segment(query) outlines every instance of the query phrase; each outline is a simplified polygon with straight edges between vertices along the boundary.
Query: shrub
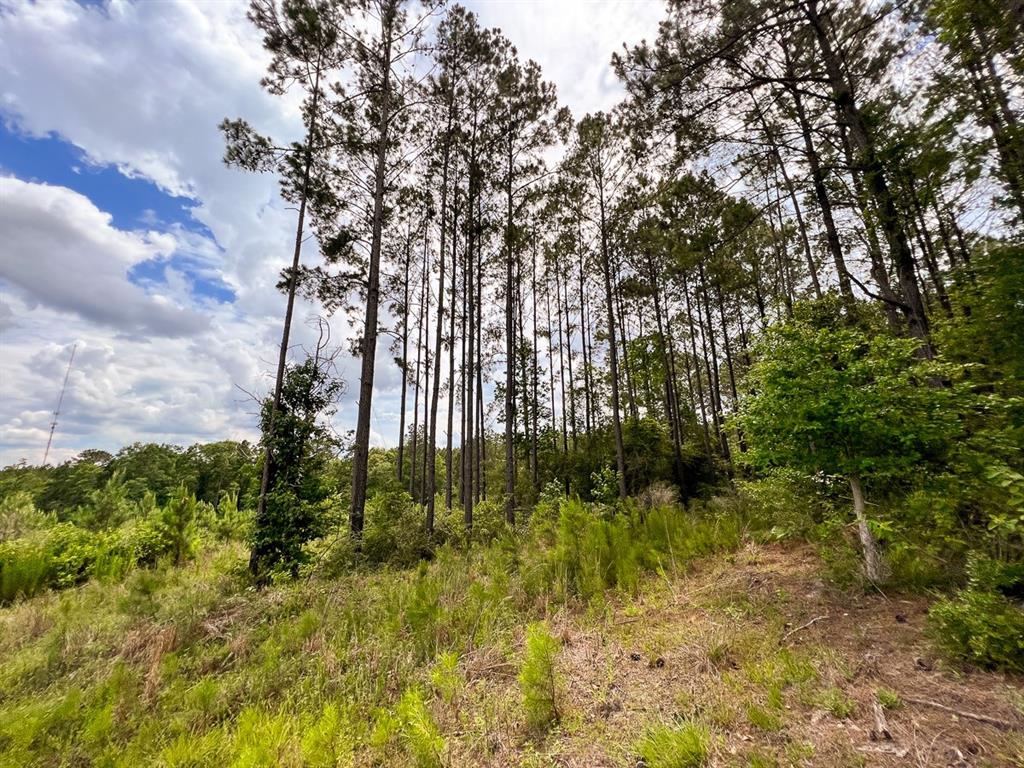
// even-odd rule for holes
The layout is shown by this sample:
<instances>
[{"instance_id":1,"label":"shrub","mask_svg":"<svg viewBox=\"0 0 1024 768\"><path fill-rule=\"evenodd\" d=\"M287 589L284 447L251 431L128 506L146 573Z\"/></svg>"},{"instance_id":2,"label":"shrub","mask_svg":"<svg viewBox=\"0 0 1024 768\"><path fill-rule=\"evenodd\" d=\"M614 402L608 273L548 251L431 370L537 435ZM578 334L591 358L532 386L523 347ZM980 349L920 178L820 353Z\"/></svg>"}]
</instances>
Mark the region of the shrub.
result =
<instances>
[{"instance_id":1,"label":"shrub","mask_svg":"<svg viewBox=\"0 0 1024 768\"><path fill-rule=\"evenodd\" d=\"M683 566L694 557L736 548L742 540L744 522L734 509L726 509L717 514L710 514L695 506L691 512L676 506L656 507L643 512L633 504L626 503L620 513L597 505L603 514L575 499L561 503L557 526L537 526L535 535L554 539L537 545L534 549L543 550L546 561L546 586L565 597L572 595L587 600L599 599L607 589L618 588L628 591L635 590L643 571L660 571Z\"/></svg>"},{"instance_id":2,"label":"shrub","mask_svg":"<svg viewBox=\"0 0 1024 768\"><path fill-rule=\"evenodd\" d=\"M941 600L928 612L932 636L939 648L950 658L988 668L998 668L1016 672L1024 672L1024 610L1000 593L969 587L953 597Z\"/></svg>"},{"instance_id":3,"label":"shrub","mask_svg":"<svg viewBox=\"0 0 1024 768\"><path fill-rule=\"evenodd\" d=\"M607 504L613 504L618 498L618 471L608 466L604 466L592 473L590 478L591 484L591 496L594 501Z\"/></svg>"},{"instance_id":4,"label":"shrub","mask_svg":"<svg viewBox=\"0 0 1024 768\"><path fill-rule=\"evenodd\" d=\"M527 627L525 652L518 679L522 691L524 709L529 726L536 730L542 730L560 719L558 704L560 682L555 663L560 644L549 632L543 623L534 623Z\"/></svg>"},{"instance_id":5,"label":"shrub","mask_svg":"<svg viewBox=\"0 0 1024 768\"><path fill-rule=\"evenodd\" d=\"M458 666L459 659L457 654L453 652L446 652L439 655L430 671L430 678L432 687L441 697L444 702L449 704L453 702L464 686L464 681Z\"/></svg>"},{"instance_id":6,"label":"shrub","mask_svg":"<svg viewBox=\"0 0 1024 768\"><path fill-rule=\"evenodd\" d=\"M884 709L893 710L898 710L902 708L904 704L903 700L897 692L887 688L879 688L876 692L876 697L878 702Z\"/></svg>"},{"instance_id":7,"label":"shrub","mask_svg":"<svg viewBox=\"0 0 1024 768\"><path fill-rule=\"evenodd\" d=\"M1024 590L1024 565L1018 562L1006 562L976 555L968 559L968 586L953 597L940 600L929 612L931 634L939 648L950 658L988 668L998 668L1024 673L1024 611L1019 602Z\"/></svg>"},{"instance_id":8,"label":"shrub","mask_svg":"<svg viewBox=\"0 0 1024 768\"><path fill-rule=\"evenodd\" d=\"M189 493L183 484L176 494L161 511L159 518L160 528L168 551L177 565L193 554L197 530L197 516L200 511L200 503L196 502L195 494Z\"/></svg>"},{"instance_id":9,"label":"shrub","mask_svg":"<svg viewBox=\"0 0 1024 768\"><path fill-rule=\"evenodd\" d=\"M690 722L685 722L676 726L656 725L649 728L637 746L637 750L646 768L700 768L708 763L710 744L710 735L707 728Z\"/></svg>"},{"instance_id":10,"label":"shrub","mask_svg":"<svg viewBox=\"0 0 1024 768\"><path fill-rule=\"evenodd\" d=\"M366 562L373 564L386 563L397 566L413 566L430 551L430 542L425 530L424 515L405 490L392 492L380 492L368 499L365 516L366 522L362 543L362 556Z\"/></svg>"},{"instance_id":11,"label":"shrub","mask_svg":"<svg viewBox=\"0 0 1024 768\"><path fill-rule=\"evenodd\" d=\"M134 567L155 565L161 557L169 554L179 563L193 553L196 540L196 514L203 506L183 490L181 495L162 509L157 509L146 519L134 519L113 530L94 532L65 521L37 530L22 538L0 542L0 602L8 602L19 597L31 597L47 589L63 589L74 586L94 577L118 580Z\"/></svg>"},{"instance_id":12,"label":"shrub","mask_svg":"<svg viewBox=\"0 0 1024 768\"><path fill-rule=\"evenodd\" d=\"M320 716L305 729L301 739L301 752L304 766L311 768L331 768L351 764L355 746L351 733L351 725L345 713L334 703L329 703L324 708Z\"/></svg>"},{"instance_id":13,"label":"shrub","mask_svg":"<svg viewBox=\"0 0 1024 768\"><path fill-rule=\"evenodd\" d=\"M0 543L0 602L9 602L19 597L30 597L46 587L52 569L49 554L37 540L22 539Z\"/></svg>"}]
</instances>

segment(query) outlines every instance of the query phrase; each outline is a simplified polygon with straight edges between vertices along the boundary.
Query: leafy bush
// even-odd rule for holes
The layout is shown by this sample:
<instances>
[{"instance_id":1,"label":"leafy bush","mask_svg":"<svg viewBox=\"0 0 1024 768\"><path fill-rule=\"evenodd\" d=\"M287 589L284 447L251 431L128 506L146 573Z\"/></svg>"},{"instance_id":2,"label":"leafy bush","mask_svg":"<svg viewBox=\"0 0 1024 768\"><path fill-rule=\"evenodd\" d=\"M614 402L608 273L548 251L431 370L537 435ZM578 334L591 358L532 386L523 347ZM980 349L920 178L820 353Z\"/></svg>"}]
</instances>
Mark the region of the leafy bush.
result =
<instances>
[{"instance_id":1,"label":"leafy bush","mask_svg":"<svg viewBox=\"0 0 1024 768\"><path fill-rule=\"evenodd\" d=\"M543 623L533 623L527 629L524 657L518 678L523 696L523 706L529 726L536 730L543 730L553 723L558 721L560 716L558 705L560 682L555 663L559 648L559 642L549 632Z\"/></svg>"},{"instance_id":2,"label":"leafy bush","mask_svg":"<svg viewBox=\"0 0 1024 768\"><path fill-rule=\"evenodd\" d=\"M928 612L932 636L941 650L950 658L988 668L998 668L1016 672L1024 672L1024 610L1019 601L1024 585L1024 565L1017 563L1006 563L985 558L973 558L968 565L969 580L966 588L953 597L941 600Z\"/></svg>"},{"instance_id":3,"label":"leafy bush","mask_svg":"<svg viewBox=\"0 0 1024 768\"><path fill-rule=\"evenodd\" d=\"M169 555L177 564L191 556L195 549L197 512L205 506L183 490L178 498L155 510L145 519L135 518L112 530L90 531L67 521L34 531L21 538L0 542L0 602L8 602L19 597L30 597L46 589L62 589L74 586L94 577L118 580L134 567L155 565L160 558Z\"/></svg>"},{"instance_id":4,"label":"leafy bush","mask_svg":"<svg viewBox=\"0 0 1024 768\"><path fill-rule=\"evenodd\" d=\"M596 471L591 474L591 495L594 500L602 503L611 504L618 498L618 471L608 466L604 466L600 470Z\"/></svg>"},{"instance_id":5,"label":"leafy bush","mask_svg":"<svg viewBox=\"0 0 1024 768\"><path fill-rule=\"evenodd\" d=\"M373 564L387 563L396 566L413 566L430 551L430 542L426 532L424 516L420 507L415 504L407 492L403 491L377 493L367 501L366 520L362 543L362 555L366 562Z\"/></svg>"},{"instance_id":6,"label":"leafy bush","mask_svg":"<svg viewBox=\"0 0 1024 768\"><path fill-rule=\"evenodd\" d=\"M710 744L710 733L705 727L689 722L685 722L677 726L656 725L649 728L637 746L637 750L646 768L700 768L708 763Z\"/></svg>"}]
</instances>

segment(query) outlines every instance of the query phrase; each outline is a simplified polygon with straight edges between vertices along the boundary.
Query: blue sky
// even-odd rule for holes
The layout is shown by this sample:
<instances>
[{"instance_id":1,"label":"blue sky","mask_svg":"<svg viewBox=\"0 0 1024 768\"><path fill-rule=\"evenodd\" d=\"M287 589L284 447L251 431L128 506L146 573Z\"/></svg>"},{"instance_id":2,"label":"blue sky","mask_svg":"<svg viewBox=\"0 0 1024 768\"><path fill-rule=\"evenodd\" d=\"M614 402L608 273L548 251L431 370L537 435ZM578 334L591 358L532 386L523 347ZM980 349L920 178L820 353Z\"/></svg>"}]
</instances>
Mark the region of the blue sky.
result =
<instances>
[{"instance_id":1,"label":"blue sky","mask_svg":"<svg viewBox=\"0 0 1024 768\"><path fill-rule=\"evenodd\" d=\"M197 0L75 2L71 0L0 0L0 249L0 466L23 459L38 463L71 345L79 348L51 458L67 459L87 447L114 449L133 441L188 443L200 440L255 438L255 406L246 393L267 391L284 304L274 285L288 254L295 214L280 199L273 179L223 167L217 123L225 116L245 116L261 130L285 141L302 134L295 103L269 96L258 85L267 64L256 33L246 20L244 2L210 3ZM660 1L469 2L487 25L502 27L524 56L537 59L575 113L611 107L619 94L607 60L622 41L653 35L661 10ZM374 443L393 444L398 424L398 374L383 343L374 402ZM354 422L358 361L346 355L339 368L350 386L338 412L336 428L344 433ZM317 306L299 307L297 345L309 344ZM342 342L353 333L341 317L333 320L335 338Z\"/></svg>"},{"instance_id":2,"label":"blue sky","mask_svg":"<svg viewBox=\"0 0 1024 768\"><path fill-rule=\"evenodd\" d=\"M85 196L100 209L112 215L112 225L124 231L142 227L166 230L175 224L215 243L216 239L207 226L194 218L193 210L199 202L189 196L169 194L151 180L112 166L93 163L84 152L56 134L40 137L22 135L10 121L0 124L0 171L23 180L68 188ZM165 283L168 266L185 275L192 281L194 295L222 302L233 302L235 292L214 274L198 267L185 251L178 251L168 256L151 259L134 265L127 273L129 280L140 285Z\"/></svg>"}]
</instances>

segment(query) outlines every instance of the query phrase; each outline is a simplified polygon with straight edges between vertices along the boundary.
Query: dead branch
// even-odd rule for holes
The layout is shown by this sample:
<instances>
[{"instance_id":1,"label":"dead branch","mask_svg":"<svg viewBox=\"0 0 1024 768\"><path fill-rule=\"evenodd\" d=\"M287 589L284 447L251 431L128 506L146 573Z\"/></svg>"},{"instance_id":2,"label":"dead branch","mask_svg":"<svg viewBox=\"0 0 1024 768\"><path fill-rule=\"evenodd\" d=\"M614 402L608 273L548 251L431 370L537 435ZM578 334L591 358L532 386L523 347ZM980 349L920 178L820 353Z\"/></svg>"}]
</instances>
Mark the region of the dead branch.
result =
<instances>
[{"instance_id":1,"label":"dead branch","mask_svg":"<svg viewBox=\"0 0 1024 768\"><path fill-rule=\"evenodd\" d=\"M999 728L1008 730L1019 728L1019 725L1005 720L989 716L956 709L931 700L902 696L902 699L906 702L926 706L953 714L968 719L989 724Z\"/></svg>"},{"instance_id":2,"label":"dead branch","mask_svg":"<svg viewBox=\"0 0 1024 768\"><path fill-rule=\"evenodd\" d=\"M793 635L813 625L819 621L829 618L829 615L825 614L814 618L804 624L797 627L791 630L784 635L782 639L786 640Z\"/></svg>"}]
</instances>

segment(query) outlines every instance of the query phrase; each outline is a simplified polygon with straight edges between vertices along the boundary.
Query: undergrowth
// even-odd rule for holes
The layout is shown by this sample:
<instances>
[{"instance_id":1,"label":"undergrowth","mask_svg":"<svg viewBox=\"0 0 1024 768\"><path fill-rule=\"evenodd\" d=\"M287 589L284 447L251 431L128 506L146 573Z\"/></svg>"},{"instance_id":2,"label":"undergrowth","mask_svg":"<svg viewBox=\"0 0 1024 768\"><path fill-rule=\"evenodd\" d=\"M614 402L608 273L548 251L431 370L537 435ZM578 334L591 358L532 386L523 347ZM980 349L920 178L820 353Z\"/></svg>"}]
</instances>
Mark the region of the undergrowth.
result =
<instances>
[{"instance_id":1,"label":"undergrowth","mask_svg":"<svg viewBox=\"0 0 1024 768\"><path fill-rule=\"evenodd\" d=\"M0 613L0 766L102 765L243 766L379 764L429 766L444 764L447 728L457 728L481 758L490 750L487 733L498 722L509 722L527 734L565 717L557 669L558 643L540 623L523 636L529 620L541 622L562 606L603 601L608 589L632 595L644 573L685 569L694 557L739 546L745 525L740 512L731 508L616 508L564 500L542 507L519 534L496 534L490 543L441 545L430 560L408 569L356 568L328 579L318 575L253 591L245 569L246 554L240 543L206 543L191 561L176 567L169 559L127 570L120 579L91 577L83 584L14 603ZM521 671L523 699L471 704L475 694L466 677L473 665Z\"/></svg>"}]
</instances>

